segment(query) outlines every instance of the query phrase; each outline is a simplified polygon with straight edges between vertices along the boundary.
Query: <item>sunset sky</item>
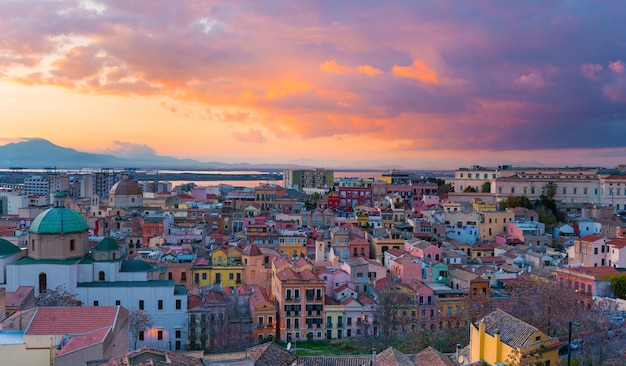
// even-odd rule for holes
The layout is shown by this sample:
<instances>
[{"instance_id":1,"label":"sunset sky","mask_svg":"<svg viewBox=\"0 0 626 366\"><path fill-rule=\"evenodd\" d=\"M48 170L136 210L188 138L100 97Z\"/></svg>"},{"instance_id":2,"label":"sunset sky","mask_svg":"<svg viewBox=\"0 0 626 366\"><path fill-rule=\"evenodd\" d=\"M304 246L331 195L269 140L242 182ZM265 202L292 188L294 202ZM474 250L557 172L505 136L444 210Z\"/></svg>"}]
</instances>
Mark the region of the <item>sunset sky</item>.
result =
<instances>
[{"instance_id":1,"label":"sunset sky","mask_svg":"<svg viewBox=\"0 0 626 366\"><path fill-rule=\"evenodd\" d=\"M204 161L305 164L322 167L356 167L454 168L478 164L615 166L626 161L626 6L620 1L467 1L421 0L410 1L334 0L287 1L235 0L56 1L1 0L0 5L0 145L30 138L45 138L58 145L85 151L127 156L165 155Z\"/></svg>"}]
</instances>

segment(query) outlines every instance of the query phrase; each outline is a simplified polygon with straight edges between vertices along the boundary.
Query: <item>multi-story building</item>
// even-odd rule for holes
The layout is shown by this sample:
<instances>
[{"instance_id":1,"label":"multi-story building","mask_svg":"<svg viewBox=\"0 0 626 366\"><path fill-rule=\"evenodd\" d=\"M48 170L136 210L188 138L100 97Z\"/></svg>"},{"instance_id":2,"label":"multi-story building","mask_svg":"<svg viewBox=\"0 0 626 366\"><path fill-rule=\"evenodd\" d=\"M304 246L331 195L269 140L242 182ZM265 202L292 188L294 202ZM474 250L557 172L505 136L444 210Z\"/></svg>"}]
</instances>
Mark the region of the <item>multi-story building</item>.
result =
<instances>
[{"instance_id":1,"label":"multi-story building","mask_svg":"<svg viewBox=\"0 0 626 366\"><path fill-rule=\"evenodd\" d=\"M8 291L15 291L21 286L34 286L36 295L59 286L64 286L67 291L77 294L77 298L85 305L94 306L122 306L146 311L152 316L154 326L137 340L139 346L148 345L165 348L169 339L176 344L184 345L186 341L184 332L186 305L186 291L185 286L176 285L174 281L161 279L161 268L140 260L127 260L126 255L126 247L118 244L113 238L105 238L92 248L88 239L89 228L84 218L77 212L63 206L63 197L55 197L55 206L39 214L33 221L30 227L28 256L13 263L7 264L6 273L6 287Z\"/></svg>"},{"instance_id":2,"label":"multi-story building","mask_svg":"<svg viewBox=\"0 0 626 366\"><path fill-rule=\"evenodd\" d=\"M601 191L598 204L613 207L615 211L626 210L626 175L602 175L599 177L600 189Z\"/></svg>"},{"instance_id":3,"label":"multi-story building","mask_svg":"<svg viewBox=\"0 0 626 366\"><path fill-rule=\"evenodd\" d=\"M325 282L317 277L315 267L302 257L293 262L285 258L279 258L272 263L272 278L270 296L277 303L278 315L277 338L283 341L314 339L323 339L324 321L324 314Z\"/></svg>"},{"instance_id":4,"label":"multi-story building","mask_svg":"<svg viewBox=\"0 0 626 366\"><path fill-rule=\"evenodd\" d=\"M370 256L382 263L384 258L384 252L389 249L393 248L398 249L402 249L404 246L405 237L404 233L399 230L394 228L388 229L380 228L382 229L375 229L372 233L367 235L367 239L370 244Z\"/></svg>"},{"instance_id":5,"label":"multi-story building","mask_svg":"<svg viewBox=\"0 0 626 366\"><path fill-rule=\"evenodd\" d=\"M88 179L85 182L85 196L95 195L102 199L106 199L112 187L120 180L122 176L122 172L117 172L107 169L102 169L101 171L92 173L91 176L92 178L90 183ZM91 186L92 192L89 191L89 186Z\"/></svg>"},{"instance_id":6,"label":"multi-story building","mask_svg":"<svg viewBox=\"0 0 626 366\"><path fill-rule=\"evenodd\" d=\"M396 185L411 185L411 176L408 172L404 172L392 170L386 173L382 173L380 180L381 180L389 184Z\"/></svg>"},{"instance_id":7,"label":"multi-story building","mask_svg":"<svg viewBox=\"0 0 626 366\"><path fill-rule=\"evenodd\" d=\"M496 236L507 232L507 224L515 219L514 211L510 210L505 211L481 211L482 220L478 223L478 227L480 235L480 239L484 241L494 241Z\"/></svg>"},{"instance_id":8,"label":"multi-story building","mask_svg":"<svg viewBox=\"0 0 626 366\"><path fill-rule=\"evenodd\" d=\"M27 195L31 195L42 196L46 197L46 203L50 202L49 198L50 190L50 183L47 177L40 175L34 175L24 179L24 191Z\"/></svg>"},{"instance_id":9,"label":"multi-story building","mask_svg":"<svg viewBox=\"0 0 626 366\"><path fill-rule=\"evenodd\" d=\"M338 189L339 195L339 207L351 207L353 208L357 206L372 206L373 202L372 193L372 187L341 187L341 185Z\"/></svg>"},{"instance_id":10,"label":"multi-story building","mask_svg":"<svg viewBox=\"0 0 626 366\"><path fill-rule=\"evenodd\" d=\"M309 169L305 170L297 169L287 169L283 171L283 180L285 188L293 188L301 191L307 188L328 189L334 185L334 170L318 169Z\"/></svg>"},{"instance_id":11,"label":"multi-story building","mask_svg":"<svg viewBox=\"0 0 626 366\"><path fill-rule=\"evenodd\" d=\"M574 240L574 244L568 248L568 264L586 267L624 267L626 264L626 240L596 235L588 235Z\"/></svg>"},{"instance_id":12,"label":"multi-story building","mask_svg":"<svg viewBox=\"0 0 626 366\"><path fill-rule=\"evenodd\" d=\"M574 267L570 268L556 268L556 281L562 288L577 292L581 297L585 298L586 302L591 304L593 298L598 296L609 297L614 295L612 290L610 284L612 278L623 274L624 273L612 267Z\"/></svg>"},{"instance_id":13,"label":"multi-story building","mask_svg":"<svg viewBox=\"0 0 626 366\"><path fill-rule=\"evenodd\" d=\"M270 340L276 338L277 312L276 306L273 301L271 301L269 294L266 288L258 286L252 288L249 300L249 304L254 326L253 327L253 340L260 342L264 340Z\"/></svg>"}]
</instances>

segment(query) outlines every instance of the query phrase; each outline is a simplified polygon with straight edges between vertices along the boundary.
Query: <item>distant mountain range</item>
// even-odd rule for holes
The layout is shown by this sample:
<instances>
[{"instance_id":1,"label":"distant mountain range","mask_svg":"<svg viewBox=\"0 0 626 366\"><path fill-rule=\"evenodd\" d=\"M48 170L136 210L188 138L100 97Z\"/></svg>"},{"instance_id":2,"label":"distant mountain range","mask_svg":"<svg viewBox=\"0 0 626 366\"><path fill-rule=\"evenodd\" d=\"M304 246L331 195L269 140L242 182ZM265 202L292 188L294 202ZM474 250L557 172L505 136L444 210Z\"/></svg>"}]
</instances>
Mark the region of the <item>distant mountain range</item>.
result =
<instances>
[{"instance_id":1,"label":"distant mountain range","mask_svg":"<svg viewBox=\"0 0 626 366\"><path fill-rule=\"evenodd\" d=\"M202 162L190 159L179 159L171 157L157 155L146 158L124 158L111 155L82 152L77 150L56 145L44 139L32 139L21 142L11 143L0 146L0 168L9 168L16 167L28 169L56 168L61 169L104 168L120 169L125 168L150 169L159 169L222 170L278 170L292 168L309 168L309 167L284 164L257 164L241 163L233 164L217 162Z\"/></svg>"}]
</instances>

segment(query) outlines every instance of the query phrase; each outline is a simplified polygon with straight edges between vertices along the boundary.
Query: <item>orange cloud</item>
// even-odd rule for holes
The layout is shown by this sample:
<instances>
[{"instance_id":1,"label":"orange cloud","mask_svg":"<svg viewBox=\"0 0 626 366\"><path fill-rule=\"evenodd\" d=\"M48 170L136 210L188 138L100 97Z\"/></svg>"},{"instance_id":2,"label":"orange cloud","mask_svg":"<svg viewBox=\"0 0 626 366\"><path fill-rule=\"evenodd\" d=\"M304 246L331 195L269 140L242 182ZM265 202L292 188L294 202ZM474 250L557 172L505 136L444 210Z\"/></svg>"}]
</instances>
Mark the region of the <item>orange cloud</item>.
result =
<instances>
[{"instance_id":1,"label":"orange cloud","mask_svg":"<svg viewBox=\"0 0 626 366\"><path fill-rule=\"evenodd\" d=\"M267 97L269 99L280 97L283 97L287 95L305 92L313 88L313 85L308 83L295 80L281 80L280 84L269 90Z\"/></svg>"},{"instance_id":2,"label":"orange cloud","mask_svg":"<svg viewBox=\"0 0 626 366\"><path fill-rule=\"evenodd\" d=\"M423 82L432 83L438 83L438 79L435 71L428 67L426 64L419 60L415 60L412 65L408 66L402 66L394 65L392 69L393 73L398 76L410 78L417 79Z\"/></svg>"},{"instance_id":3,"label":"orange cloud","mask_svg":"<svg viewBox=\"0 0 626 366\"><path fill-rule=\"evenodd\" d=\"M341 65L334 60L324 61L320 66L320 70L324 72L327 72L339 74L346 72L350 72L352 71L350 67L349 66Z\"/></svg>"},{"instance_id":4,"label":"orange cloud","mask_svg":"<svg viewBox=\"0 0 626 366\"><path fill-rule=\"evenodd\" d=\"M369 65L360 65L362 66L357 66L356 69L357 72L371 76L374 76L380 74L382 71L373 67Z\"/></svg>"},{"instance_id":5,"label":"orange cloud","mask_svg":"<svg viewBox=\"0 0 626 366\"><path fill-rule=\"evenodd\" d=\"M324 72L337 73L335 74L350 73L359 73L371 76L373 76L381 73L382 71L373 67L369 65L362 65L358 66L354 69L349 66L341 65L334 60L326 61L320 65L320 70Z\"/></svg>"}]
</instances>

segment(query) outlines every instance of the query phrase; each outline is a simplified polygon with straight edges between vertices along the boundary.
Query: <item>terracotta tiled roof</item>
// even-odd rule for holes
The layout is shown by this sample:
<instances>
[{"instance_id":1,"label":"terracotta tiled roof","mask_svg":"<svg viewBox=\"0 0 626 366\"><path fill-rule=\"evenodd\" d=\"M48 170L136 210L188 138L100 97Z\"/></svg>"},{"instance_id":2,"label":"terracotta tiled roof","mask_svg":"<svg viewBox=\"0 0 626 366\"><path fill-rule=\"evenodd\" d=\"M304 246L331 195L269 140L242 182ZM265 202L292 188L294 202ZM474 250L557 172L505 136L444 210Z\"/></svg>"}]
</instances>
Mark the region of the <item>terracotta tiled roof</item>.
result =
<instances>
[{"instance_id":1,"label":"terracotta tiled roof","mask_svg":"<svg viewBox=\"0 0 626 366\"><path fill-rule=\"evenodd\" d=\"M428 347L417 354L412 358L416 366L454 366L454 363L447 357L442 354L431 347Z\"/></svg>"},{"instance_id":2,"label":"terracotta tiled roof","mask_svg":"<svg viewBox=\"0 0 626 366\"><path fill-rule=\"evenodd\" d=\"M485 332L492 336L499 330L501 341L513 348L524 348L529 341L531 336L539 330L537 328L514 317L499 309L484 317L481 321L485 321ZM479 328L479 323L475 325Z\"/></svg>"},{"instance_id":3,"label":"terracotta tiled roof","mask_svg":"<svg viewBox=\"0 0 626 366\"><path fill-rule=\"evenodd\" d=\"M579 240L581 241L592 242L603 239L604 237L596 235L586 235L588 236L581 237Z\"/></svg>"},{"instance_id":4,"label":"terracotta tiled roof","mask_svg":"<svg viewBox=\"0 0 626 366\"><path fill-rule=\"evenodd\" d=\"M376 356L376 366L415 366L415 363L407 356L395 349L390 347L385 350Z\"/></svg>"},{"instance_id":5,"label":"terracotta tiled roof","mask_svg":"<svg viewBox=\"0 0 626 366\"><path fill-rule=\"evenodd\" d=\"M254 366L289 366L299 358L296 355L279 346L272 342L268 342L263 344L249 348L247 352L254 361Z\"/></svg>"},{"instance_id":6,"label":"terracotta tiled roof","mask_svg":"<svg viewBox=\"0 0 626 366\"><path fill-rule=\"evenodd\" d=\"M6 307L16 307L23 303L25 299L28 294L34 291L34 286L21 286L15 291L7 291L5 294Z\"/></svg>"},{"instance_id":7,"label":"terracotta tiled roof","mask_svg":"<svg viewBox=\"0 0 626 366\"><path fill-rule=\"evenodd\" d=\"M299 364L306 366L357 366L370 365L372 360L372 356L304 356L299 356L298 359Z\"/></svg>"},{"instance_id":8,"label":"terracotta tiled roof","mask_svg":"<svg viewBox=\"0 0 626 366\"><path fill-rule=\"evenodd\" d=\"M133 351L121 356L113 359L101 365L102 366L127 366L131 365L138 366L158 366L162 365L193 366L205 366L204 362L200 358L193 357L180 353L167 351L150 347L143 347L137 350ZM137 360L146 360L138 364Z\"/></svg>"},{"instance_id":9,"label":"terracotta tiled roof","mask_svg":"<svg viewBox=\"0 0 626 366\"><path fill-rule=\"evenodd\" d=\"M616 246L614 247L621 248L626 247L626 239L616 239L612 238L609 242L609 245Z\"/></svg>"},{"instance_id":10,"label":"terracotta tiled roof","mask_svg":"<svg viewBox=\"0 0 626 366\"><path fill-rule=\"evenodd\" d=\"M79 333L85 333L94 330L112 326L116 319L118 312L118 307L112 306L87 307L82 306L80 307L42 307L38 308L25 334L30 335L74 334Z\"/></svg>"},{"instance_id":11,"label":"terracotta tiled roof","mask_svg":"<svg viewBox=\"0 0 626 366\"><path fill-rule=\"evenodd\" d=\"M54 356L57 357L62 356L84 348L93 345L103 342L106 336L110 331L112 327L108 327L100 329L74 336L71 336L69 340L64 344L59 352Z\"/></svg>"},{"instance_id":12,"label":"terracotta tiled roof","mask_svg":"<svg viewBox=\"0 0 626 366\"><path fill-rule=\"evenodd\" d=\"M250 296L250 305L252 310L256 309L259 305L265 302L269 303L272 309L276 309L274 305L270 299L267 289L259 286L254 286L254 290Z\"/></svg>"},{"instance_id":13,"label":"terracotta tiled roof","mask_svg":"<svg viewBox=\"0 0 626 366\"><path fill-rule=\"evenodd\" d=\"M401 250L393 248L386 250L386 253L390 253L388 254L392 256L399 257L403 255L401 254L405 253Z\"/></svg>"}]
</instances>

